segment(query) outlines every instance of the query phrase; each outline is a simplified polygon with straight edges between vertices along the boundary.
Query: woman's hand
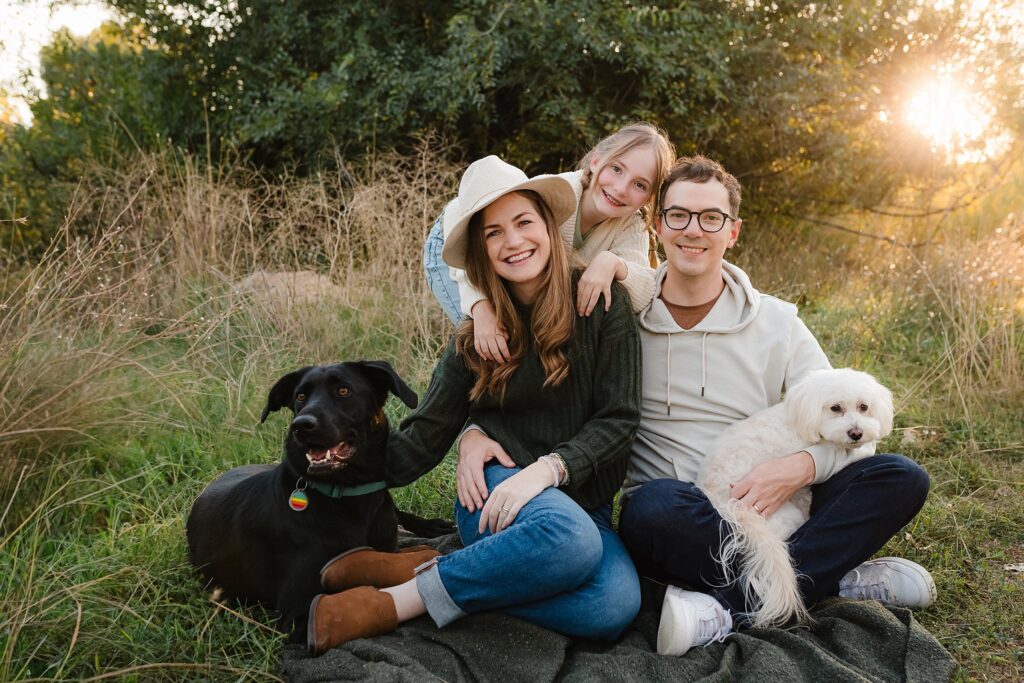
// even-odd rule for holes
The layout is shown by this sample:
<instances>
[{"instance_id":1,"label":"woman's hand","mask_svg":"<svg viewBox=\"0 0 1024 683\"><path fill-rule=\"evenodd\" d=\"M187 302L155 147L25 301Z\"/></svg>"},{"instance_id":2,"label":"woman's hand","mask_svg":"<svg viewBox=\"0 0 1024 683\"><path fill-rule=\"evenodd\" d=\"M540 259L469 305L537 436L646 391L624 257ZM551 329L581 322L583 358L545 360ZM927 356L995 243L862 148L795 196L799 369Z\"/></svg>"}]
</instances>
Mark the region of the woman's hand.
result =
<instances>
[{"instance_id":1,"label":"woman's hand","mask_svg":"<svg viewBox=\"0 0 1024 683\"><path fill-rule=\"evenodd\" d=\"M603 251L595 256L579 280L577 306L578 314L582 316L589 316L597 305L602 293L605 298L605 311L609 310L611 305L611 284L614 279L625 279L628 269L623 259L609 251Z\"/></svg>"},{"instance_id":2,"label":"woman's hand","mask_svg":"<svg viewBox=\"0 0 1024 683\"><path fill-rule=\"evenodd\" d=\"M738 482L730 484L732 497L748 505L765 518L769 517L791 498L795 492L813 482L815 473L815 466L811 455L804 450L785 457L761 463L753 468Z\"/></svg>"},{"instance_id":3,"label":"woman's hand","mask_svg":"<svg viewBox=\"0 0 1024 683\"><path fill-rule=\"evenodd\" d=\"M483 472L485 464L493 459L497 459L499 463L506 467L515 467L514 462L499 443L490 438L480 430L472 429L463 434L458 446L457 471L457 496L461 505L471 513L484 506L484 502L489 496Z\"/></svg>"},{"instance_id":4,"label":"woman's hand","mask_svg":"<svg viewBox=\"0 0 1024 683\"><path fill-rule=\"evenodd\" d=\"M523 506L547 488L554 485L554 477L550 467L543 462L537 461L496 486L483 508L477 531L482 534L486 527L493 534L505 529L512 523Z\"/></svg>"},{"instance_id":5,"label":"woman's hand","mask_svg":"<svg viewBox=\"0 0 1024 683\"><path fill-rule=\"evenodd\" d=\"M472 306L471 313L474 323L474 347L479 356L483 359L499 363L510 361L511 357L508 347L509 334L502 328L498 326L495 312L491 303L484 298Z\"/></svg>"}]
</instances>

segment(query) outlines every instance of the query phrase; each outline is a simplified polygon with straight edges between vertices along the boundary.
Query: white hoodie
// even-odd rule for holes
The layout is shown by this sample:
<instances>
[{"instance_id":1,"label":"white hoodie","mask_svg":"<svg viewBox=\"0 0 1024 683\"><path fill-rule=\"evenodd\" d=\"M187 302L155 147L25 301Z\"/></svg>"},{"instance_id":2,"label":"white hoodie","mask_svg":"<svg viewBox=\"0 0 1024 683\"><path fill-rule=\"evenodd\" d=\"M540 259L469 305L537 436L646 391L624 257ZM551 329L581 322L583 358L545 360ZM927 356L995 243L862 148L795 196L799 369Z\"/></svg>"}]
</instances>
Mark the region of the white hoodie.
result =
<instances>
[{"instance_id":1,"label":"white hoodie","mask_svg":"<svg viewBox=\"0 0 1024 683\"><path fill-rule=\"evenodd\" d=\"M733 423L781 401L784 391L812 370L832 367L817 341L797 315L797 306L754 290L747 275L736 266L723 261L724 291L707 316L691 330L680 329L659 296L668 264L662 264L655 276L655 294L652 303L639 314L643 358L642 413L624 488L626 495L646 481L663 478L694 482L702 460L720 434ZM807 447L816 467L814 483L821 483L855 458L874 452L859 448L855 454L827 443Z\"/></svg>"}]
</instances>

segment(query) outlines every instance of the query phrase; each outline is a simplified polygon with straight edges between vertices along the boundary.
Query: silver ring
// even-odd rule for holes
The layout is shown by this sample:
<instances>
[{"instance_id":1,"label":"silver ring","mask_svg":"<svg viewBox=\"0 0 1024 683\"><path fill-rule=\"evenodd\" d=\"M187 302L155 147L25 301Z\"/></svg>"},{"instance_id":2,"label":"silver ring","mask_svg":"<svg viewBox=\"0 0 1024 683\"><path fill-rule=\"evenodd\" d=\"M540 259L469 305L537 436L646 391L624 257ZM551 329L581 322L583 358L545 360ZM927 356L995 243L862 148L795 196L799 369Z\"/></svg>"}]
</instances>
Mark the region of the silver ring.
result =
<instances>
[{"instance_id":1,"label":"silver ring","mask_svg":"<svg viewBox=\"0 0 1024 683\"><path fill-rule=\"evenodd\" d=\"M510 508L501 507L500 510L501 512L508 513L510 512Z\"/></svg>"}]
</instances>

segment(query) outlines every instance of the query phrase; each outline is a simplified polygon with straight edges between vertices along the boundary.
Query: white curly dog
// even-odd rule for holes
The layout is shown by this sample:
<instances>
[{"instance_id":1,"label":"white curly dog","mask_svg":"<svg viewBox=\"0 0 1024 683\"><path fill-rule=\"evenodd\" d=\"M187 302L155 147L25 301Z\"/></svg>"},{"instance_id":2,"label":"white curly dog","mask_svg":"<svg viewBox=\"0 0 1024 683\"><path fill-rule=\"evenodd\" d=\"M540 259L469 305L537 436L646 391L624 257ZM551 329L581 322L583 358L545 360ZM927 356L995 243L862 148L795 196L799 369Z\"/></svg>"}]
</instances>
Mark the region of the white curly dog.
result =
<instances>
[{"instance_id":1,"label":"white curly dog","mask_svg":"<svg viewBox=\"0 0 1024 683\"><path fill-rule=\"evenodd\" d=\"M807 622L810 618L801 596L786 540L809 518L811 492L809 487L802 488L785 504L768 518L730 496L730 483L738 481L758 464L797 452L813 444L829 442L847 450L850 460L874 454L874 442L890 434L893 418L892 394L869 374L849 369L830 369L812 372L787 392L782 402L759 412L725 430L702 465L696 484L703 491L721 515L727 528L719 559L727 581L738 580L752 610L747 614L754 626L764 627L784 624L792 618ZM732 576L734 562L740 567L739 576Z\"/></svg>"}]
</instances>

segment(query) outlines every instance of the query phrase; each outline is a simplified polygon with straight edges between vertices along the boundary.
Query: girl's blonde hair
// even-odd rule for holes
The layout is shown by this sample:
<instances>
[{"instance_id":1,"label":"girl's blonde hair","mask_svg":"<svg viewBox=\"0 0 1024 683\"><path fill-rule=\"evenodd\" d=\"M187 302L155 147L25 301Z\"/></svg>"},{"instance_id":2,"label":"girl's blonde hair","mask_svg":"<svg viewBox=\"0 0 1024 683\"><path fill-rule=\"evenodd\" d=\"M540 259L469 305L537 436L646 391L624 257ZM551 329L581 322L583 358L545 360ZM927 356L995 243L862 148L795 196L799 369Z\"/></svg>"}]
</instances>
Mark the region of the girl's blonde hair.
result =
<instances>
[{"instance_id":1,"label":"girl's blonde hair","mask_svg":"<svg viewBox=\"0 0 1024 683\"><path fill-rule=\"evenodd\" d=\"M657 266L657 236L654 229L655 207L662 182L675 161L675 152L665 132L652 124L640 121L625 125L599 142L580 160L577 169L582 171L582 185L585 191L594 177L599 175L609 163L634 148L647 146L652 149L655 159L655 177L650 179L652 184L647 202L640 209L648 233L650 245L650 258L652 267ZM595 156L601 160L595 169L591 169L591 163Z\"/></svg>"},{"instance_id":2,"label":"girl's blonde hair","mask_svg":"<svg viewBox=\"0 0 1024 683\"><path fill-rule=\"evenodd\" d=\"M509 381L526 355L532 343L535 347L545 373L544 387L557 386L567 378L569 371L568 357L565 350L572 338L575 321L575 310L571 288L572 258L560 236L551 211L539 194L528 189L515 192L528 199L546 225L550 244L550 258L534 302L530 329L516 311L508 283L497 275L488 258L483 236L483 209L471 218L468 228L466 273L470 283L481 292L494 307L498 325L509 333L509 349L511 360L503 364L482 359L475 351L473 319L467 319L460 323L456 335L456 349L477 378L469 394L470 401L476 401L488 393L502 400Z\"/></svg>"}]
</instances>

